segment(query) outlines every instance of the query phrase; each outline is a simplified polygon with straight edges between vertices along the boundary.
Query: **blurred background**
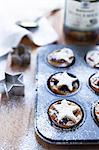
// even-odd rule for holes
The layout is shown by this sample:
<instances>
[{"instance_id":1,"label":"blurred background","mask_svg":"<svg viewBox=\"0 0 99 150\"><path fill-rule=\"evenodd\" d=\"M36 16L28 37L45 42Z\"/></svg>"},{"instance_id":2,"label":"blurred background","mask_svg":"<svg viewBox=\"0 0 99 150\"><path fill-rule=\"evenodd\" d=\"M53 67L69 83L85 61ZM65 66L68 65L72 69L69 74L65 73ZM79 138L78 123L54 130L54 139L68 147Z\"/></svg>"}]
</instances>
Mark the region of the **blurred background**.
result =
<instances>
[{"instance_id":1,"label":"blurred background","mask_svg":"<svg viewBox=\"0 0 99 150\"><path fill-rule=\"evenodd\" d=\"M62 8L64 5L64 0L15 0L17 1L13 0L0 0L0 20L1 20L0 22L4 21L8 23L8 22L13 23L18 20L23 19L33 19L38 16L41 15L42 15L54 9Z\"/></svg>"}]
</instances>

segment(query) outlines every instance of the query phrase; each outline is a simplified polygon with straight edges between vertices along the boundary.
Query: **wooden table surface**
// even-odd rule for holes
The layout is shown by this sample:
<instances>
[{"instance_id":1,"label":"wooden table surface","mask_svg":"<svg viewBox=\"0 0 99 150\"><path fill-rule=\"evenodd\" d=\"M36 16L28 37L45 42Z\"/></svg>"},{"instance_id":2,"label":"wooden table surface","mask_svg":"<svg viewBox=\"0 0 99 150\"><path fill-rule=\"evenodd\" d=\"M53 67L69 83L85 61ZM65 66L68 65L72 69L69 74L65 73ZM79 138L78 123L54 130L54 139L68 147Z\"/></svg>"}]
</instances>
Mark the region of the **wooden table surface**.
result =
<instances>
[{"instance_id":1,"label":"wooden table surface","mask_svg":"<svg viewBox=\"0 0 99 150\"><path fill-rule=\"evenodd\" d=\"M24 71L25 94L25 97L22 99L17 99L17 101L13 99L5 102L1 102L0 105L0 150L59 150L75 150L79 149L79 150L83 149L87 149L92 150L99 149L99 146L97 145L83 145L76 146L78 145L72 146L68 145L68 146L61 146L52 145L48 144L43 141L35 134L34 127L34 119L35 99L35 78L36 58L38 50L37 51L38 46L37 48L31 41L29 41L26 37L22 39L21 43L23 43L27 45L31 45L33 50L32 51L32 59L30 67ZM58 43L66 43L65 40L62 29L63 13L60 11L53 14L49 18L53 26L58 33L60 38L59 39ZM6 71L11 73L12 72L13 72L10 67L9 61L4 59L2 62L3 63L4 63L6 67ZM57 18L60 23L61 24L57 25Z\"/></svg>"}]
</instances>

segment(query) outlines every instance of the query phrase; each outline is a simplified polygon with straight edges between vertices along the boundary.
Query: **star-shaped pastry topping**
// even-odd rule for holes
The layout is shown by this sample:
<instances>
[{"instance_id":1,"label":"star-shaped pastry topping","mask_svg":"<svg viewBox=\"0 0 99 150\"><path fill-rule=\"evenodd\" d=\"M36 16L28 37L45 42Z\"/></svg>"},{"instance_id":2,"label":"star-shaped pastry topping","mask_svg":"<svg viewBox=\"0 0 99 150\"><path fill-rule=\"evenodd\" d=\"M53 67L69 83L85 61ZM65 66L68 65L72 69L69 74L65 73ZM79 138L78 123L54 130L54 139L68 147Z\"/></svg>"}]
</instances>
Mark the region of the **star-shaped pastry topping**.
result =
<instances>
[{"instance_id":1,"label":"star-shaped pastry topping","mask_svg":"<svg viewBox=\"0 0 99 150\"><path fill-rule=\"evenodd\" d=\"M76 106L74 106L70 104L72 102L70 102L65 99L61 101L61 104L54 104L54 106L55 110L59 113L57 115L58 121L60 121L66 117L68 119L72 120L73 122L77 122L77 121L79 118L78 117L74 115L74 111L75 113L78 109L79 111L79 107L75 105Z\"/></svg>"},{"instance_id":2,"label":"star-shaped pastry topping","mask_svg":"<svg viewBox=\"0 0 99 150\"><path fill-rule=\"evenodd\" d=\"M62 59L69 63L71 63L71 58L75 57L74 56L73 52L69 49L68 48L64 48L59 51L59 50L53 52L50 56L54 59L58 60Z\"/></svg>"},{"instance_id":3,"label":"star-shaped pastry topping","mask_svg":"<svg viewBox=\"0 0 99 150\"><path fill-rule=\"evenodd\" d=\"M90 56L90 57L87 58L92 61L94 66L99 67L99 51L93 51Z\"/></svg>"},{"instance_id":4,"label":"star-shaped pastry topping","mask_svg":"<svg viewBox=\"0 0 99 150\"><path fill-rule=\"evenodd\" d=\"M64 85L66 85L71 92L73 89L73 82L77 81L78 79L75 77L71 77L68 73L64 72L63 73L57 74L54 75L53 78L59 81L57 84L58 87L60 87Z\"/></svg>"},{"instance_id":5,"label":"star-shaped pastry topping","mask_svg":"<svg viewBox=\"0 0 99 150\"><path fill-rule=\"evenodd\" d=\"M23 96L24 94L24 86L22 81L23 75L21 73L13 75L6 73L5 74L5 83L8 94L10 94L18 96Z\"/></svg>"}]
</instances>

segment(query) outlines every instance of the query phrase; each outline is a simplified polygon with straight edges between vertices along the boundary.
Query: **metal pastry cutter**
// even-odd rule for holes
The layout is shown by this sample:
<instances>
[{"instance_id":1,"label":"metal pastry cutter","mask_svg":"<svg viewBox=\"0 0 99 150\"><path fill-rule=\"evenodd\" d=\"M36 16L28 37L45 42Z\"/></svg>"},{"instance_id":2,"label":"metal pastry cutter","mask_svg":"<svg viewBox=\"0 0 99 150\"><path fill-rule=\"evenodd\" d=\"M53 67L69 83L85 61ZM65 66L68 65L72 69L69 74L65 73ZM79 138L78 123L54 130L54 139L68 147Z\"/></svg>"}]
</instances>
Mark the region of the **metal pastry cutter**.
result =
<instances>
[{"instance_id":1,"label":"metal pastry cutter","mask_svg":"<svg viewBox=\"0 0 99 150\"><path fill-rule=\"evenodd\" d=\"M6 73L5 74L5 83L7 92L10 97L10 95L19 96L24 96L24 88L23 79L23 75L20 73L13 75Z\"/></svg>"},{"instance_id":2,"label":"metal pastry cutter","mask_svg":"<svg viewBox=\"0 0 99 150\"><path fill-rule=\"evenodd\" d=\"M6 73L5 74L5 79L0 81L0 89L1 99L5 97L6 98L8 99L10 96L24 96L24 88L23 79L23 75L20 73L13 75Z\"/></svg>"}]
</instances>

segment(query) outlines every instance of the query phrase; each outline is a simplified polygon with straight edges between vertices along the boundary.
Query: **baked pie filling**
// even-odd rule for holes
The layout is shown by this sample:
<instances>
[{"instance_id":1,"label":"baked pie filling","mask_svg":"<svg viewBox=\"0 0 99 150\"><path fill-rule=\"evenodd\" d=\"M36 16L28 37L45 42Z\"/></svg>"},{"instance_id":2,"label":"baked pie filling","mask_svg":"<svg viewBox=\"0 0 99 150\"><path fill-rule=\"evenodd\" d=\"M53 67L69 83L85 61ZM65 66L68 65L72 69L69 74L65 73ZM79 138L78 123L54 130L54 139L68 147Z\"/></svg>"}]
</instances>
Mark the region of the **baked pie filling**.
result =
<instances>
[{"instance_id":1,"label":"baked pie filling","mask_svg":"<svg viewBox=\"0 0 99 150\"><path fill-rule=\"evenodd\" d=\"M92 89L97 93L99 93L99 72L96 73L89 78L89 84Z\"/></svg>"},{"instance_id":2,"label":"baked pie filling","mask_svg":"<svg viewBox=\"0 0 99 150\"><path fill-rule=\"evenodd\" d=\"M62 49L53 51L53 52L49 54L47 59L48 59L49 64L53 65L51 66L60 67L67 67L73 64L74 62L74 58L75 60L74 54L72 50L68 48L64 48Z\"/></svg>"},{"instance_id":3,"label":"baked pie filling","mask_svg":"<svg viewBox=\"0 0 99 150\"><path fill-rule=\"evenodd\" d=\"M62 99L64 100L60 100L50 105L49 109L48 110L48 114L50 118L50 119L56 126L67 129L76 126L74 125L78 125L82 120L83 118L83 114L84 115L82 110L81 107L74 102L68 101L70 100Z\"/></svg>"},{"instance_id":4,"label":"baked pie filling","mask_svg":"<svg viewBox=\"0 0 99 150\"><path fill-rule=\"evenodd\" d=\"M48 87L53 93L61 95L68 95L76 91L77 91L77 90L79 87L79 82L77 78L75 78L77 77L73 75L65 72L61 72L57 73L53 75L49 78L47 83L48 85Z\"/></svg>"},{"instance_id":5,"label":"baked pie filling","mask_svg":"<svg viewBox=\"0 0 99 150\"><path fill-rule=\"evenodd\" d=\"M91 67L95 68L99 68L99 50L95 50L88 52L88 54L86 56L86 61Z\"/></svg>"}]
</instances>

